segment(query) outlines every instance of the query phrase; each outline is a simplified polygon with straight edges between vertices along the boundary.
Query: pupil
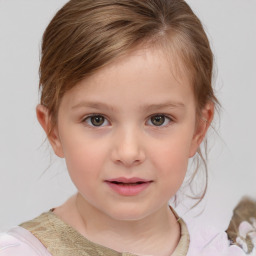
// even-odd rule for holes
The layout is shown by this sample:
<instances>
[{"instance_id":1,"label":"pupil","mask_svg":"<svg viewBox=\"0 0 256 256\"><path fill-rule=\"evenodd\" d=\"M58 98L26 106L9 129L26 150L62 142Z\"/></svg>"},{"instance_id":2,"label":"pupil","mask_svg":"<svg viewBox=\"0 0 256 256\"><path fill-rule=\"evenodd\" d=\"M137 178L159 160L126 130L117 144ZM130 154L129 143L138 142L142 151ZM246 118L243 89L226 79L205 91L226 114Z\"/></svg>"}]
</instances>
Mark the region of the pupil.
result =
<instances>
[{"instance_id":1,"label":"pupil","mask_svg":"<svg viewBox=\"0 0 256 256\"><path fill-rule=\"evenodd\" d=\"M163 124L165 120L165 117L163 116L154 116L156 117L152 117L151 120L154 125L159 126Z\"/></svg>"},{"instance_id":2,"label":"pupil","mask_svg":"<svg viewBox=\"0 0 256 256\"><path fill-rule=\"evenodd\" d=\"M92 117L91 121L94 126L99 126L103 124L104 122L104 117L100 116L95 116L93 117Z\"/></svg>"}]
</instances>

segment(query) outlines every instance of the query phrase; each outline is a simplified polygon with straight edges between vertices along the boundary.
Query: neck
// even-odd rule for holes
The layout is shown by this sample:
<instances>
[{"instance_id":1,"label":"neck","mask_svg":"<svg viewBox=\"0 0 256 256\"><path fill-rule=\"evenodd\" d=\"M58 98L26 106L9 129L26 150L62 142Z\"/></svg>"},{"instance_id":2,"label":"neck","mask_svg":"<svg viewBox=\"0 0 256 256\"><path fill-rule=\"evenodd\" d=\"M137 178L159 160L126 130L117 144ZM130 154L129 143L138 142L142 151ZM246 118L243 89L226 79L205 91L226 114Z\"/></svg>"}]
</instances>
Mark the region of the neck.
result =
<instances>
[{"instance_id":1,"label":"neck","mask_svg":"<svg viewBox=\"0 0 256 256\"><path fill-rule=\"evenodd\" d=\"M171 255L179 242L180 234L180 228L174 215L167 204L163 207L151 215L139 220L130 220L126 221L122 220L116 220L105 214L89 204L84 200L80 194L77 194L76 197L71 198L69 203L72 207L74 216L65 220L79 232L84 236L91 241L120 252L131 252L138 255L159 255L164 256ZM159 252L159 248L162 248L162 253ZM69 223L71 219L73 223Z\"/></svg>"}]
</instances>

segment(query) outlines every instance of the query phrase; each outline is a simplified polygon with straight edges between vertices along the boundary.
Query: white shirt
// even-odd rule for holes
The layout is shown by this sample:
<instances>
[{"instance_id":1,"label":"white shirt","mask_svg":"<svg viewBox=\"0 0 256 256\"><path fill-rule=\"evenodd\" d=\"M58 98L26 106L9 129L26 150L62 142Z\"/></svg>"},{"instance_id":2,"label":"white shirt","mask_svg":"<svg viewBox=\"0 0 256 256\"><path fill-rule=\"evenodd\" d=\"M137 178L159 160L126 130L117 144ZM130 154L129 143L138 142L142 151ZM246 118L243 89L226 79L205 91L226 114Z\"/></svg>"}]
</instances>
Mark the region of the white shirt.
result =
<instances>
[{"instance_id":1,"label":"white shirt","mask_svg":"<svg viewBox=\"0 0 256 256\"><path fill-rule=\"evenodd\" d=\"M219 232L213 228L208 227L202 230L198 230L198 228L193 228L189 231L191 240L187 256L249 256L239 247L234 245L230 246L229 241L225 232ZM44 246L37 238L24 228L20 227L15 227L8 232L0 234L0 256L51 256L51 255ZM256 249L249 255L252 256L256 256Z\"/></svg>"},{"instance_id":2,"label":"white shirt","mask_svg":"<svg viewBox=\"0 0 256 256\"><path fill-rule=\"evenodd\" d=\"M39 240L31 233L25 229L23 228L18 226L10 230L9 232L0 234L0 256L51 256L51 255Z\"/></svg>"}]
</instances>

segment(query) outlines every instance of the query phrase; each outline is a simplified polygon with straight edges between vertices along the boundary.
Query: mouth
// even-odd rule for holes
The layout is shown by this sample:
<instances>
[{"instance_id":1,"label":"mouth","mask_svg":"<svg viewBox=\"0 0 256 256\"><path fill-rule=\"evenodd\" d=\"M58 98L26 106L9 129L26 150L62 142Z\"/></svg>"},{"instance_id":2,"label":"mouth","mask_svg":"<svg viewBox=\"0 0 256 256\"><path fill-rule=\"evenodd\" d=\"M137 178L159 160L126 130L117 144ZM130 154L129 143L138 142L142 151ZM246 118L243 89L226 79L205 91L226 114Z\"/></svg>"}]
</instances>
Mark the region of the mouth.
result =
<instances>
[{"instance_id":1,"label":"mouth","mask_svg":"<svg viewBox=\"0 0 256 256\"><path fill-rule=\"evenodd\" d=\"M126 196L133 196L137 195L143 191L148 187L149 187L153 180L147 180L139 178L126 178L122 177L120 178L105 180L105 181L113 191L114 191L121 195Z\"/></svg>"},{"instance_id":2,"label":"mouth","mask_svg":"<svg viewBox=\"0 0 256 256\"><path fill-rule=\"evenodd\" d=\"M106 180L106 182L112 183L118 185L140 185L145 183L149 183L153 182L152 180L148 180L140 178L135 177L131 178L120 177L120 178Z\"/></svg>"},{"instance_id":3,"label":"mouth","mask_svg":"<svg viewBox=\"0 0 256 256\"><path fill-rule=\"evenodd\" d=\"M146 183L148 182L142 182L128 183L119 182L115 181L111 181L111 183L118 185L128 186L131 185L129 186L134 186Z\"/></svg>"}]
</instances>

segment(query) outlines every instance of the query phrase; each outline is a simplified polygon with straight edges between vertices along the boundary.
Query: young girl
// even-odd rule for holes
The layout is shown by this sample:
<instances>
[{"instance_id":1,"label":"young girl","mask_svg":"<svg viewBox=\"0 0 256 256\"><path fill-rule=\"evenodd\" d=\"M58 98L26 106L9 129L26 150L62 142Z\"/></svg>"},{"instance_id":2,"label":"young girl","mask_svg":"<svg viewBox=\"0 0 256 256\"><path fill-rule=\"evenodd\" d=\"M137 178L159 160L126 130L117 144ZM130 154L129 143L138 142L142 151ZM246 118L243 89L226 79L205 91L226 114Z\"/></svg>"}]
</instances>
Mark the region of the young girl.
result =
<instances>
[{"instance_id":1,"label":"young girl","mask_svg":"<svg viewBox=\"0 0 256 256\"><path fill-rule=\"evenodd\" d=\"M43 128L56 155L65 159L70 176L77 189L77 194L70 198L66 203L12 229L0 237L0 256L49 255L55 256L70 255L155 255L159 256L208 255L244 255L238 246L230 246L225 234L208 233L207 238L197 229L191 229L174 211L169 205L169 200L174 197L181 186L187 171L188 162L190 158L203 156L200 146L212 121L217 100L212 89L212 72L213 58L207 37L200 22L187 4L181 0L151 0L147 1L131 0L71 0L57 13L47 28L43 37L40 73L41 102L36 108L38 120Z\"/></svg>"}]
</instances>

